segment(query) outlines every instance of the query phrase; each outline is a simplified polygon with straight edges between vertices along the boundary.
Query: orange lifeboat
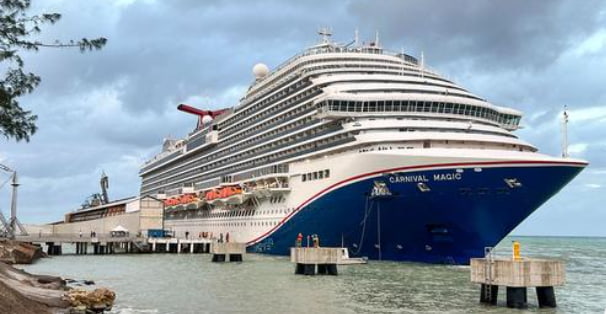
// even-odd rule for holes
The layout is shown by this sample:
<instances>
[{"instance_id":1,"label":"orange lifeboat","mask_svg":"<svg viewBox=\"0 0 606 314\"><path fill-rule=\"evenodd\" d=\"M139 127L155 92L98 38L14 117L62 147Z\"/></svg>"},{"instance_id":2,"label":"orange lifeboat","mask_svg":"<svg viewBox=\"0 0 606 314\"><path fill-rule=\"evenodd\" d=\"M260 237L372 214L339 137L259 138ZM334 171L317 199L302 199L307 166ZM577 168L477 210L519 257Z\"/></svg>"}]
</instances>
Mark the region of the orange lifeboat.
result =
<instances>
[{"instance_id":1,"label":"orange lifeboat","mask_svg":"<svg viewBox=\"0 0 606 314\"><path fill-rule=\"evenodd\" d=\"M238 186L232 187L234 186L230 187L226 187L217 189L215 189L208 191L204 194L204 198L208 201L211 201L217 199L225 198L229 197L233 195L242 193L242 189Z\"/></svg>"}]
</instances>

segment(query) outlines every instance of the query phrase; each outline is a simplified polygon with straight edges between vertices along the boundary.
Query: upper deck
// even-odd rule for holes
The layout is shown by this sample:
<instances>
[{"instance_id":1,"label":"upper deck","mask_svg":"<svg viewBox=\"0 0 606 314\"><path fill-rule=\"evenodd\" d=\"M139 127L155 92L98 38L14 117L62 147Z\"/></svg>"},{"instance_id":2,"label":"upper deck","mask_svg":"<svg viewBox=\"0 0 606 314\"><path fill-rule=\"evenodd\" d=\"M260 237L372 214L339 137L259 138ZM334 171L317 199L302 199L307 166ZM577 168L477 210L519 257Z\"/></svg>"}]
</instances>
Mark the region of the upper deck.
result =
<instances>
[{"instance_id":1,"label":"upper deck","mask_svg":"<svg viewBox=\"0 0 606 314\"><path fill-rule=\"evenodd\" d=\"M365 45L338 44L326 39L292 57L271 71L264 69L262 75L255 74L257 78L239 104L187 136L180 145L164 151L142 167L140 175L150 179L164 177L163 173L174 172L181 180L186 177L186 172L200 176L199 180L207 180L207 171L220 169L260 156L261 152L272 156L278 149L288 149L289 153L280 158L290 154L291 146L319 136L333 134L345 120L371 118L391 117L404 118L406 122L421 119L429 121L442 120L466 122L470 131L474 130L471 124L490 125L506 132L516 130L522 114L512 109L494 105L468 91L425 66L423 58L419 59L402 52L398 53L384 50L376 41ZM386 121L383 129L399 132L402 127ZM262 163L272 162L271 157Z\"/></svg>"}]
</instances>

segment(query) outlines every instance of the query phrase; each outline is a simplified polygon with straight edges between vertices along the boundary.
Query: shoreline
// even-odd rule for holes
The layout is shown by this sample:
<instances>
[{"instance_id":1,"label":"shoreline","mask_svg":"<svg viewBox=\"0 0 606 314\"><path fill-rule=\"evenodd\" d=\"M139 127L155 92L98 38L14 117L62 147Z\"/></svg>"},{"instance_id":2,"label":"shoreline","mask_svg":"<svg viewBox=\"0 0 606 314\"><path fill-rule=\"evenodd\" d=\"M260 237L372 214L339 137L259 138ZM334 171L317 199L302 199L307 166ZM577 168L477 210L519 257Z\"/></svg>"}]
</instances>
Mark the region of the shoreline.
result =
<instances>
[{"instance_id":1,"label":"shoreline","mask_svg":"<svg viewBox=\"0 0 606 314\"><path fill-rule=\"evenodd\" d=\"M112 308L115 298L115 293L106 288L97 288L91 291L72 287L67 282L79 282L55 276L32 274L12 265L28 265L44 256L40 247L26 243L10 241L0 241L0 300L0 313L30 314L53 313L101 313ZM86 285L93 281L81 281Z\"/></svg>"}]
</instances>

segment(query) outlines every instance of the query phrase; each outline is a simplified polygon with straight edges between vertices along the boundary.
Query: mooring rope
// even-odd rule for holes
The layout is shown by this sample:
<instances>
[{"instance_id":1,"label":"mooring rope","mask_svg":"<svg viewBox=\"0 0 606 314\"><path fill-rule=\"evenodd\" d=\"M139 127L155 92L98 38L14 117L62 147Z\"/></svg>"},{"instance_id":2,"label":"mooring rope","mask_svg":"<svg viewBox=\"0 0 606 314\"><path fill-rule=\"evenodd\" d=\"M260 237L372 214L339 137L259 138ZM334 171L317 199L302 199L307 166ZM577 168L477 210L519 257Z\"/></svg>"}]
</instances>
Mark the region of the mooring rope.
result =
<instances>
[{"instance_id":1,"label":"mooring rope","mask_svg":"<svg viewBox=\"0 0 606 314\"><path fill-rule=\"evenodd\" d=\"M365 214L363 219L361 223L362 225L362 230L360 239L358 247L356 251L351 253L355 254L353 255L358 255L362 249L365 232L366 222L372 210L373 203L371 200L369 203L369 198L367 195L365 205Z\"/></svg>"}]
</instances>

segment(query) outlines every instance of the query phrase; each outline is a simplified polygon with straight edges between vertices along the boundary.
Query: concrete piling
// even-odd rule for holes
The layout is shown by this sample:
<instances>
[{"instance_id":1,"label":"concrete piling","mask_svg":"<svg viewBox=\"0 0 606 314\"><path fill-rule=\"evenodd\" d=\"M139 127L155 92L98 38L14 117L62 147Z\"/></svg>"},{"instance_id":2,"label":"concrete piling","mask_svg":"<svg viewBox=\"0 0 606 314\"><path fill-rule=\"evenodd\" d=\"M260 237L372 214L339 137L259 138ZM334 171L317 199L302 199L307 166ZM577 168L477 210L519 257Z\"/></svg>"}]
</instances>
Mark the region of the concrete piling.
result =
<instances>
[{"instance_id":1,"label":"concrete piling","mask_svg":"<svg viewBox=\"0 0 606 314\"><path fill-rule=\"evenodd\" d=\"M555 308L556 306L556 301L554 289L553 287L536 287L536 290L538 302L540 308L550 307L551 308Z\"/></svg>"},{"instance_id":2,"label":"concrete piling","mask_svg":"<svg viewBox=\"0 0 606 314\"><path fill-rule=\"evenodd\" d=\"M497 304L497 300L499 285L481 284L481 285L481 289L480 302L492 305L496 305Z\"/></svg>"},{"instance_id":3,"label":"concrete piling","mask_svg":"<svg viewBox=\"0 0 606 314\"><path fill-rule=\"evenodd\" d=\"M60 242L58 245L53 242L48 242L46 243L47 247L47 253L49 256L56 255L61 255L62 253L62 246Z\"/></svg>"},{"instance_id":4,"label":"concrete piling","mask_svg":"<svg viewBox=\"0 0 606 314\"><path fill-rule=\"evenodd\" d=\"M554 290L554 286L564 285L565 279L565 271L563 261L541 259L525 258L512 259L498 258L477 258L471 259L471 280L472 282L481 284L480 302L497 305L498 286L506 286L506 301L507 307L522 309L527 308L528 304L527 295L527 287L536 287L536 289L539 307L556 307L556 300Z\"/></svg>"},{"instance_id":5,"label":"concrete piling","mask_svg":"<svg viewBox=\"0 0 606 314\"><path fill-rule=\"evenodd\" d=\"M506 301L507 307L512 308L523 309L527 308L527 287L506 287Z\"/></svg>"},{"instance_id":6,"label":"concrete piling","mask_svg":"<svg viewBox=\"0 0 606 314\"><path fill-rule=\"evenodd\" d=\"M317 270L317 274L322 275L338 275L337 265L341 258L341 248L330 248L308 247L299 247L295 248L291 248L291 262L295 263L295 274L302 275L315 275Z\"/></svg>"},{"instance_id":7,"label":"concrete piling","mask_svg":"<svg viewBox=\"0 0 606 314\"><path fill-rule=\"evenodd\" d=\"M212 257L212 262L225 262L226 260L226 255L224 254L213 254Z\"/></svg>"},{"instance_id":8,"label":"concrete piling","mask_svg":"<svg viewBox=\"0 0 606 314\"><path fill-rule=\"evenodd\" d=\"M212 262L225 262L228 256L230 262L243 262L243 256L246 252L246 243L228 242L214 242L211 247L212 258Z\"/></svg>"},{"instance_id":9,"label":"concrete piling","mask_svg":"<svg viewBox=\"0 0 606 314\"><path fill-rule=\"evenodd\" d=\"M79 255L86 255L88 250L88 243L82 242L76 242L76 254Z\"/></svg>"}]
</instances>

